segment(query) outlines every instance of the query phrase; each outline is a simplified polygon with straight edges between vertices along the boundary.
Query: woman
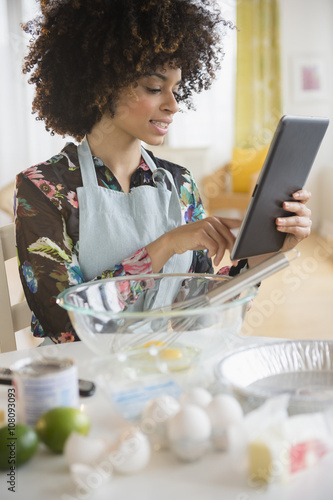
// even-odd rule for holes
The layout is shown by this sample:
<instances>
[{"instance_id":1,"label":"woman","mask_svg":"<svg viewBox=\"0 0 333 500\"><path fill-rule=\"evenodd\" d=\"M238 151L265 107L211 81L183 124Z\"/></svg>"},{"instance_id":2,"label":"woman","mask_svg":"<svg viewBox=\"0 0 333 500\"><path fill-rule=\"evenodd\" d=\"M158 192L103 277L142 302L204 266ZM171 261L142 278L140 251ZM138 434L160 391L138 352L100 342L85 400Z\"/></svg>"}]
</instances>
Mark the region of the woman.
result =
<instances>
[{"instance_id":1,"label":"woman","mask_svg":"<svg viewBox=\"0 0 333 500\"><path fill-rule=\"evenodd\" d=\"M213 272L212 260L217 267L225 252L233 247L234 237L230 230L239 226L239 221L218 217L205 218L198 190L189 170L157 158L141 147L141 141L151 145L161 144L181 103L191 107L191 95L209 87L217 72L223 52L222 42L223 30L230 25L209 0L59 0L41 2L42 17L23 28L34 37L23 70L32 73L30 80L36 87L33 109L51 132L74 137L81 144L68 143L60 154L43 163L27 169L17 176L16 227L20 275L29 306L33 312L32 327L35 336L47 336L57 343L78 340L66 312L56 305L56 297L63 289L88 280L124 275L158 272ZM277 229L288 233L284 249L291 248L310 233L310 212L305 204L311 195L300 190L286 209L296 214L277 221ZM248 263L242 260L238 265L219 272L235 274Z\"/></svg>"}]
</instances>

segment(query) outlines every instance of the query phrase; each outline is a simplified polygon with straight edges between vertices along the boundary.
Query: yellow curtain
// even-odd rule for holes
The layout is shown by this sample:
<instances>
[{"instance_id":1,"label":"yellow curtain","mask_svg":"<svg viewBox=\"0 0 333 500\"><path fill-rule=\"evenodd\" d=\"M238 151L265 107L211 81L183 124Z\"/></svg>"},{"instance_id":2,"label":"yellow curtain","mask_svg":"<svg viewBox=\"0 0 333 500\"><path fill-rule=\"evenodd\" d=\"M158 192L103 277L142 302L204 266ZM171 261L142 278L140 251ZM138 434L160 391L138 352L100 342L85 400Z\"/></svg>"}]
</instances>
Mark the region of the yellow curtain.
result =
<instances>
[{"instance_id":1,"label":"yellow curtain","mask_svg":"<svg viewBox=\"0 0 333 500\"><path fill-rule=\"evenodd\" d=\"M236 148L253 148L258 149L270 143L274 131L281 114L280 67L279 40L279 17L278 0L237 0L237 25L239 29L237 41L237 68L236 91L235 142Z\"/></svg>"},{"instance_id":2,"label":"yellow curtain","mask_svg":"<svg viewBox=\"0 0 333 500\"><path fill-rule=\"evenodd\" d=\"M235 144L230 169L232 188L234 192L248 192L253 184L255 177L263 164L274 132L281 115L280 66L279 41L279 17L278 0L237 0L237 25L239 29L237 37L237 67L236 90L235 129Z\"/></svg>"}]
</instances>

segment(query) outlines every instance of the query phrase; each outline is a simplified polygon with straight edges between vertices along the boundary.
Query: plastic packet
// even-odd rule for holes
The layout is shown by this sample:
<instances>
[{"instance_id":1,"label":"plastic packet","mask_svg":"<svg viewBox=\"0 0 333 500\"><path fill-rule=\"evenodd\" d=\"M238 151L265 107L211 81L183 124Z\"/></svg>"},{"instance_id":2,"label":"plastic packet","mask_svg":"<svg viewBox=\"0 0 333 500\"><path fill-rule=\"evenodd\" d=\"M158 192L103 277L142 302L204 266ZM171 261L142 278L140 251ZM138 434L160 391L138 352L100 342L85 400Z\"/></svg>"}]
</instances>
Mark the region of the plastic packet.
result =
<instances>
[{"instance_id":1,"label":"plastic packet","mask_svg":"<svg viewBox=\"0 0 333 500\"><path fill-rule=\"evenodd\" d=\"M288 417L287 409L289 401L289 395L281 395L267 400L262 406L246 414L243 419L235 424L230 425L226 431L227 435L228 449L230 457L235 469L240 473L246 474L248 470L248 443L259 435L263 431L271 426L278 424Z\"/></svg>"},{"instance_id":2,"label":"plastic packet","mask_svg":"<svg viewBox=\"0 0 333 500\"><path fill-rule=\"evenodd\" d=\"M269 400L259 408L246 415L242 423L229 429L230 450L234 458L243 465L251 482L255 483L262 482L268 483L274 481L287 482L298 473L307 469L318 462L323 456L333 450L333 408L323 412L302 414L287 416L288 396L280 396Z\"/></svg>"},{"instance_id":3,"label":"plastic packet","mask_svg":"<svg viewBox=\"0 0 333 500\"><path fill-rule=\"evenodd\" d=\"M126 420L135 422L140 420L143 409L149 401L156 398L161 395L168 395L178 399L182 391L177 379L169 374L154 373L138 374L136 370L124 363L119 362L115 357L107 357L105 358L97 358L90 363L88 375L92 378L101 389L105 396L111 403L116 413Z\"/></svg>"}]
</instances>

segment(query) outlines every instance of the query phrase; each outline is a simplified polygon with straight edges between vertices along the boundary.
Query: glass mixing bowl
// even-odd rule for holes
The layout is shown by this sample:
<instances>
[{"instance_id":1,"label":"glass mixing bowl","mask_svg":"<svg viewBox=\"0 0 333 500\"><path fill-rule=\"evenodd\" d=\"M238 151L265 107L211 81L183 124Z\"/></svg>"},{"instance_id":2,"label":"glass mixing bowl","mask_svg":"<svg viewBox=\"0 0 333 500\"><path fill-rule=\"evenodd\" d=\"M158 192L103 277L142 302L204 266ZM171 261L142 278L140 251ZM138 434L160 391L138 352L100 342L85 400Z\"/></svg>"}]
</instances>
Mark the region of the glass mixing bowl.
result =
<instances>
[{"instance_id":1,"label":"glass mixing bowl","mask_svg":"<svg viewBox=\"0 0 333 500\"><path fill-rule=\"evenodd\" d=\"M150 274L146 275L120 277L89 282L66 289L58 296L57 303L67 310L74 328L82 341L96 354L103 357L111 355L118 361L132 367L138 372L145 373L157 371L162 373L182 371L217 354L222 353L238 334L251 300L257 294L257 287L252 287L245 290L235 298L225 303L210 305L205 296L207 292L233 278L222 276L199 274Z\"/></svg>"}]
</instances>

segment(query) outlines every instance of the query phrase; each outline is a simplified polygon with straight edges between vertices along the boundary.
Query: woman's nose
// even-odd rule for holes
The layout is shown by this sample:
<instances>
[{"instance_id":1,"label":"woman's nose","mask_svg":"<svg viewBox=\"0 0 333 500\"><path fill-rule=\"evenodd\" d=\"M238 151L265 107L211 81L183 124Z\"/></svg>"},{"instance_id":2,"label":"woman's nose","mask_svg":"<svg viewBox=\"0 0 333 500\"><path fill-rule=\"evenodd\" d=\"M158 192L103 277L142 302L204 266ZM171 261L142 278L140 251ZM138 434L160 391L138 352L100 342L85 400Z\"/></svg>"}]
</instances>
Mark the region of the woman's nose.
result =
<instances>
[{"instance_id":1,"label":"woman's nose","mask_svg":"<svg viewBox=\"0 0 333 500\"><path fill-rule=\"evenodd\" d=\"M175 113L179 111L179 106L174 94L172 93L170 93L167 98L163 104L163 109L170 112Z\"/></svg>"}]
</instances>

